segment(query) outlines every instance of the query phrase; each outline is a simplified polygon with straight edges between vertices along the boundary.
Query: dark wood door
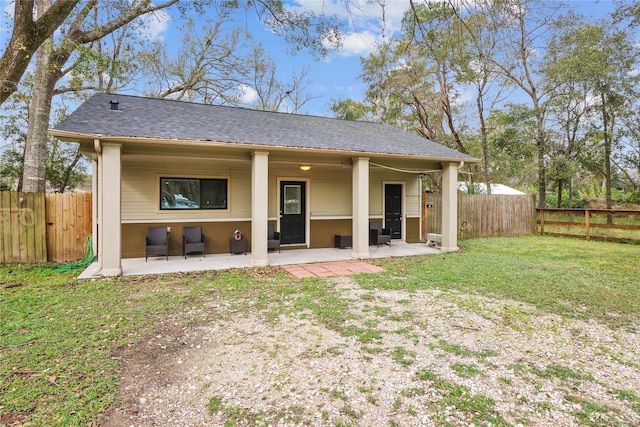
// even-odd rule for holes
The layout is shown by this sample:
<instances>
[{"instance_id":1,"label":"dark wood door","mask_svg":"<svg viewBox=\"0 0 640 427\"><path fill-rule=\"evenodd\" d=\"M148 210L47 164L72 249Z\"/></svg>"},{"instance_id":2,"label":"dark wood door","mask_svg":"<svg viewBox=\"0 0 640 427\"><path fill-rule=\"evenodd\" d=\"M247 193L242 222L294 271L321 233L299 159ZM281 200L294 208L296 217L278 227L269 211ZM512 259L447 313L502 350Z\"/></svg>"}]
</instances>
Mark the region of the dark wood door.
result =
<instances>
[{"instance_id":1,"label":"dark wood door","mask_svg":"<svg viewBox=\"0 0 640 427\"><path fill-rule=\"evenodd\" d=\"M384 227L390 229L392 239L402 239L402 184L385 184L385 222Z\"/></svg>"},{"instance_id":2,"label":"dark wood door","mask_svg":"<svg viewBox=\"0 0 640 427\"><path fill-rule=\"evenodd\" d=\"M280 186L280 231L281 235L280 239L282 244L288 244L305 243L306 207L306 187L305 182L291 181L281 181Z\"/></svg>"}]
</instances>

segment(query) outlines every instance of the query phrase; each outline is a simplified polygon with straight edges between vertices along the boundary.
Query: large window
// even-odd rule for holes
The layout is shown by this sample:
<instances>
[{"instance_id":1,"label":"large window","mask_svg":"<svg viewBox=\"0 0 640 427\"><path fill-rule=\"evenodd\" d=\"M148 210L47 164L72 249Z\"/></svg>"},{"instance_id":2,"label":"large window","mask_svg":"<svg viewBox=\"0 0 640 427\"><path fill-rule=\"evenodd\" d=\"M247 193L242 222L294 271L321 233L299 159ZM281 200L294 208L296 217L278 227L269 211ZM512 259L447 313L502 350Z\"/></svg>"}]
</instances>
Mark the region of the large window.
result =
<instances>
[{"instance_id":1,"label":"large window","mask_svg":"<svg viewBox=\"0 0 640 427\"><path fill-rule=\"evenodd\" d=\"M160 210L195 210L218 209L222 210L227 209L228 203L227 190L228 192L228 179L173 178L160 177Z\"/></svg>"}]
</instances>

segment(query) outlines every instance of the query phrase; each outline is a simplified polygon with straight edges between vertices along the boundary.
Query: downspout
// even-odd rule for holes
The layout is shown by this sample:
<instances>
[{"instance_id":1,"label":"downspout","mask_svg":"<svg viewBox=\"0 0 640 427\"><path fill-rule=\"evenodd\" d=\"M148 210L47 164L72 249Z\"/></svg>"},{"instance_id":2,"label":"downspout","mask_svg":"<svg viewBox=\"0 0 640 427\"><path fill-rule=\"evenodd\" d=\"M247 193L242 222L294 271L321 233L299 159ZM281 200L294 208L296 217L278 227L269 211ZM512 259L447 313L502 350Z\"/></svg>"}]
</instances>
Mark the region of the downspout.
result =
<instances>
[{"instance_id":1,"label":"downspout","mask_svg":"<svg viewBox=\"0 0 640 427\"><path fill-rule=\"evenodd\" d=\"M96 209L95 216L96 226L96 235L93 237L96 242L98 266L97 272L101 271L103 266L102 241L101 237L103 232L102 225L103 203L102 199L103 185L103 165L101 141L98 139L94 139L94 148L97 154L97 163L96 196L96 201L95 205Z\"/></svg>"},{"instance_id":2,"label":"downspout","mask_svg":"<svg viewBox=\"0 0 640 427\"><path fill-rule=\"evenodd\" d=\"M419 196L420 210L419 233L419 239L422 240L423 238L423 224L425 221L425 208L424 204L423 183L423 175L421 172L418 176L419 180Z\"/></svg>"},{"instance_id":3,"label":"downspout","mask_svg":"<svg viewBox=\"0 0 640 427\"><path fill-rule=\"evenodd\" d=\"M98 206L98 160L97 155L91 155L92 165L92 181L91 185L92 191L92 252L94 259L98 259L98 224L97 220Z\"/></svg>"}]
</instances>

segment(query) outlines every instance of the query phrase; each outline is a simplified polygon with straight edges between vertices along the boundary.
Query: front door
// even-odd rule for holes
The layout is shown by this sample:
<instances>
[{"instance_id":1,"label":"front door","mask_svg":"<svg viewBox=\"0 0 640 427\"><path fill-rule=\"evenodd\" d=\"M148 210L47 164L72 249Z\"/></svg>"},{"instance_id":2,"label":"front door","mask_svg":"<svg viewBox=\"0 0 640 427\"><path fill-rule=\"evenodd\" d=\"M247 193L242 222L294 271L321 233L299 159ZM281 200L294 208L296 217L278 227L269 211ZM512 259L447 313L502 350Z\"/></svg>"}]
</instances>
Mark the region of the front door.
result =
<instances>
[{"instance_id":1,"label":"front door","mask_svg":"<svg viewBox=\"0 0 640 427\"><path fill-rule=\"evenodd\" d=\"M402 184L385 184L385 222L384 227L391 229L391 239L402 239Z\"/></svg>"},{"instance_id":2,"label":"front door","mask_svg":"<svg viewBox=\"0 0 640 427\"><path fill-rule=\"evenodd\" d=\"M280 186L280 239L282 244L301 244L305 243L306 231L305 233L306 215L306 195L305 182L291 181L281 181Z\"/></svg>"}]
</instances>

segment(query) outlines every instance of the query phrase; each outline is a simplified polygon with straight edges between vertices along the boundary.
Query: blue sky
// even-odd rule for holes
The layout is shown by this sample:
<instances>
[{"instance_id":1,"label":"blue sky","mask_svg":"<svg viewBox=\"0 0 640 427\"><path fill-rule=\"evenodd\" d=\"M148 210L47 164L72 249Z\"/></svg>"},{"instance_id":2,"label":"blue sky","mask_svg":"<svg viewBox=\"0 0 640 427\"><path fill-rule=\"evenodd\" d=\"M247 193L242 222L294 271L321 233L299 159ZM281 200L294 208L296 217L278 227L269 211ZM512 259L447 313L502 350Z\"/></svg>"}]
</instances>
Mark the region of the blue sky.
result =
<instances>
[{"instance_id":1,"label":"blue sky","mask_svg":"<svg viewBox=\"0 0 640 427\"><path fill-rule=\"evenodd\" d=\"M301 113L319 115L332 116L330 106L333 100L348 98L359 100L363 98L364 86L358 79L360 72L360 58L367 55L380 39L382 10L377 1L357 0L350 0L351 7L349 13L345 7L345 0L283 0L292 8L299 8L334 14L343 18L344 28L343 48L339 51L331 52L326 58L318 59L304 52L291 57L283 40L265 29L262 24L254 20L248 22L256 39L262 42L277 64L281 79L285 80L295 70L299 72L304 66L310 70L306 78L310 81L307 90L315 98L303 107ZM181 24L175 10L169 10L147 19L150 37L162 40L170 47L181 39ZM386 32L388 36L399 29L401 17L409 5L409 0L386 0L385 12ZM586 15L596 16L614 10L614 3L609 0L574 0L565 2L571 8ZM10 34L6 13L1 13L0 18L5 22L0 22L0 48L4 48ZM0 11L12 13L13 0L0 0Z\"/></svg>"},{"instance_id":2,"label":"blue sky","mask_svg":"<svg viewBox=\"0 0 640 427\"><path fill-rule=\"evenodd\" d=\"M381 31L381 9L375 0L370 3L365 0L358 0L359 7L352 7L350 16L344 6L344 0L298 0L287 2L297 7L332 12L344 18L345 25L344 44L343 49L332 53L325 58L318 60L303 52L295 56L287 54L287 49L283 41L259 26L253 31L254 35L266 45L267 49L276 60L280 71L288 74L294 67L298 69L303 65L309 67L309 90L316 98L303 108L303 113L318 115L333 116L330 107L332 100L347 98L358 100L363 98L365 87L357 78L361 72L360 58L367 55L380 39ZM606 0L576 0L565 2L571 9L588 16L596 16L608 13L615 9L614 2ZM387 0L385 9L386 23L386 31L388 35L399 30L402 16L409 6L409 0Z\"/></svg>"},{"instance_id":3,"label":"blue sky","mask_svg":"<svg viewBox=\"0 0 640 427\"><path fill-rule=\"evenodd\" d=\"M343 19L343 47L339 51L335 51L323 58L316 58L306 52L300 52L292 57L287 46L281 37L274 35L253 17L249 18L248 24L255 39L264 44L268 52L276 62L281 79L285 80L295 71L300 72L303 67L307 67L309 72L307 78L309 82L307 90L315 99L303 107L302 113L318 115L332 115L330 105L333 99L350 97L360 100L363 92L363 86L357 79L360 72L360 57L365 56L375 47L375 43L380 40L381 30L380 17L382 8L375 2L371 3L366 0L350 0L351 6L349 12L345 7L345 0L284 0L291 9L301 9L337 15ZM388 33L399 30L402 15L409 5L408 0L387 0L386 13ZM175 17L171 16L163 22L149 23L158 27L153 31L169 45L180 39L180 24Z\"/></svg>"}]
</instances>

